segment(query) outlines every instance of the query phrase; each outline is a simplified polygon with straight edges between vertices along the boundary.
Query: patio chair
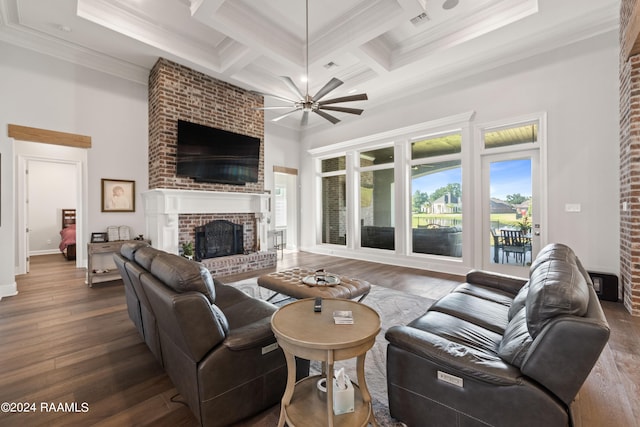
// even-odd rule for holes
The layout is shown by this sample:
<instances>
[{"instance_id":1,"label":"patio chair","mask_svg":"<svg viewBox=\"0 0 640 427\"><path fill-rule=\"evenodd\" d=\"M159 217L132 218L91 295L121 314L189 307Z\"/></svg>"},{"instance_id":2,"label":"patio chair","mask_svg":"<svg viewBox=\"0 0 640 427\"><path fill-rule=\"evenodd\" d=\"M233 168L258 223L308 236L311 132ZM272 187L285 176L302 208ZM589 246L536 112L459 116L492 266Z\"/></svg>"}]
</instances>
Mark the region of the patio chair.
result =
<instances>
[{"instance_id":1,"label":"patio chair","mask_svg":"<svg viewBox=\"0 0 640 427\"><path fill-rule=\"evenodd\" d=\"M493 259L496 264L500 262L500 258L499 255L501 250L502 252L504 246L502 237L496 233L496 231L492 228L490 228L491 233L493 240L493 244L494 250L493 255Z\"/></svg>"},{"instance_id":2,"label":"patio chair","mask_svg":"<svg viewBox=\"0 0 640 427\"><path fill-rule=\"evenodd\" d=\"M506 254L508 264L510 253L515 255L516 262L521 262L524 267L526 254L530 249L530 245L528 239L524 236L520 230L502 230L502 234L503 244L502 248L503 250L502 261L504 264L504 258Z\"/></svg>"}]
</instances>

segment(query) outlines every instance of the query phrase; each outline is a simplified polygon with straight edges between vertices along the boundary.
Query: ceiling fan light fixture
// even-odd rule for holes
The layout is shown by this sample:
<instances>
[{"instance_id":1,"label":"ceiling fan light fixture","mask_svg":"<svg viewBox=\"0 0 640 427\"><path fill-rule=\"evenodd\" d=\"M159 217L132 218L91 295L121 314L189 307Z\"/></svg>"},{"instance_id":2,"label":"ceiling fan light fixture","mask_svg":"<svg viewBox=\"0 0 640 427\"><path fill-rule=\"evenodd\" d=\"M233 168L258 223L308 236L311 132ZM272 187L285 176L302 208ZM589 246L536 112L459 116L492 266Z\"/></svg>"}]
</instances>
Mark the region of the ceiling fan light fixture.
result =
<instances>
[{"instance_id":1,"label":"ceiling fan light fixture","mask_svg":"<svg viewBox=\"0 0 640 427\"><path fill-rule=\"evenodd\" d=\"M302 80L306 87L306 93L303 93L290 77L284 76L280 77L292 94L294 94L298 101L288 99L280 96L256 92L256 94L264 96L269 96L292 103L294 105L287 107L260 107L255 109L282 109L293 108L293 109L273 119L274 123L299 111L303 113L301 121L301 126L306 126L308 122L309 111L315 113L334 124L340 122L340 119L322 110L338 111L336 112L359 115L364 111L361 109L340 107L328 104L333 104L345 102L368 100L366 93L351 95L320 101L325 96L343 84L342 81L334 77L318 90L316 94L312 96L309 92L308 72L309 68L308 51L309 51L308 22L309 18L308 7L309 0L306 0L306 36L305 75ZM333 68L339 66L331 60L324 68ZM356 90L348 92L351 94Z\"/></svg>"}]
</instances>

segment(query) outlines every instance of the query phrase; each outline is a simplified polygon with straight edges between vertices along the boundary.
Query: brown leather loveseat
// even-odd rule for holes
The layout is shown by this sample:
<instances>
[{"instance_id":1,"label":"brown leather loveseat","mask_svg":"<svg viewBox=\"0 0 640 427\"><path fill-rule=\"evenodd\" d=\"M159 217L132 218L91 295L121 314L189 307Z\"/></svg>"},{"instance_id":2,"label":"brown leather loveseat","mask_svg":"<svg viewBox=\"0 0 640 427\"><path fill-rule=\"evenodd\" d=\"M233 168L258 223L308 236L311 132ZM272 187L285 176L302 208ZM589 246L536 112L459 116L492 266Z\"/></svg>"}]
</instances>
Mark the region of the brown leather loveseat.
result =
<instances>
[{"instance_id":1,"label":"brown leather loveseat","mask_svg":"<svg viewBox=\"0 0 640 427\"><path fill-rule=\"evenodd\" d=\"M427 313L405 326L395 326L388 329L387 376L390 412L392 416L410 426L571 426L570 405L596 362L609 337L609 328L590 278L571 249L563 244L550 244L543 249L532 264L528 280L480 271L469 272L466 282L428 308Z\"/></svg>"},{"instance_id":2,"label":"brown leather loveseat","mask_svg":"<svg viewBox=\"0 0 640 427\"><path fill-rule=\"evenodd\" d=\"M282 397L287 379L287 368L283 353L278 347L270 326L270 319L277 307L264 301L252 298L241 291L213 279L208 271L201 264L153 248L143 243L126 243L114 258L123 278L129 314L141 335L203 427L229 425L258 413L278 403Z\"/></svg>"}]
</instances>

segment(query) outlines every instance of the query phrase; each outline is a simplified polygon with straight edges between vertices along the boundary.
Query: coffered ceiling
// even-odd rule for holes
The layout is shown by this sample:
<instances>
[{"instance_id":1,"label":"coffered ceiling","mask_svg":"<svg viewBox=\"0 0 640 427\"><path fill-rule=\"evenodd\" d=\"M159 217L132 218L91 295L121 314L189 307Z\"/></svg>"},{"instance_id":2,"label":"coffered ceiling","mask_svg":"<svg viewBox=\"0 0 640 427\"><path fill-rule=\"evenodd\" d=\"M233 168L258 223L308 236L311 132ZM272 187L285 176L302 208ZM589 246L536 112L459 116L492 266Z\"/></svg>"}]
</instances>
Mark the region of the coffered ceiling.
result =
<instances>
[{"instance_id":1,"label":"coffered ceiling","mask_svg":"<svg viewBox=\"0 0 640 427\"><path fill-rule=\"evenodd\" d=\"M564 45L617 29L620 0L309 0L309 92L313 94L334 76L345 82L330 97L365 91L370 99L341 105L368 109L402 97ZM147 83L149 70L160 56L244 88L291 98L292 94L278 76L290 76L305 93L305 0L0 0L0 40L35 50L141 83ZM294 128L299 126L299 116L293 115L277 123ZM309 126L333 126L318 116L309 120ZM265 97L265 105L283 105L282 101ZM343 121L358 119L348 114L335 113ZM265 111L267 121L282 112Z\"/></svg>"}]
</instances>

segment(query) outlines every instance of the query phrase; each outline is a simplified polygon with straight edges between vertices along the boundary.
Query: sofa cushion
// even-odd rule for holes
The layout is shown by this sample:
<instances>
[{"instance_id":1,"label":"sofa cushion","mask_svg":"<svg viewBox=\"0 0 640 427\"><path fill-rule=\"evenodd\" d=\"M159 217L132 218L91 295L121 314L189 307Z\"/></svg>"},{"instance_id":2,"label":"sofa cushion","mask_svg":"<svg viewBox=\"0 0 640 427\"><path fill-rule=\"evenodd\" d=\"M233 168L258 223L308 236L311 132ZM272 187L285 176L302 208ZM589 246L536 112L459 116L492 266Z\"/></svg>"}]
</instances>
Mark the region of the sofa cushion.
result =
<instances>
[{"instance_id":1,"label":"sofa cushion","mask_svg":"<svg viewBox=\"0 0 640 427\"><path fill-rule=\"evenodd\" d=\"M140 265L144 269L148 271L150 270L151 264L154 258L162 252L159 250L150 246L146 246L139 249L135 251L134 256L136 263Z\"/></svg>"},{"instance_id":2,"label":"sofa cushion","mask_svg":"<svg viewBox=\"0 0 640 427\"><path fill-rule=\"evenodd\" d=\"M508 325L498 348L498 355L506 362L516 366L521 367L525 357L533 340L528 330L526 316L526 309L523 304L519 311L513 317Z\"/></svg>"},{"instance_id":3,"label":"sofa cushion","mask_svg":"<svg viewBox=\"0 0 640 427\"><path fill-rule=\"evenodd\" d=\"M576 261L576 255L570 247L560 243L553 243L547 245L543 248L540 251L536 256L530 267L529 274L530 275L541 265L551 260L561 260L572 263Z\"/></svg>"},{"instance_id":4,"label":"sofa cushion","mask_svg":"<svg viewBox=\"0 0 640 427\"><path fill-rule=\"evenodd\" d=\"M515 315L517 313L523 308L525 307L527 297L529 289L529 282L527 282L520 290L512 302L508 314L508 320L511 321Z\"/></svg>"},{"instance_id":5,"label":"sofa cushion","mask_svg":"<svg viewBox=\"0 0 640 427\"><path fill-rule=\"evenodd\" d=\"M557 259L551 259L539 265L531 275L529 289L526 300L527 323L530 335L535 339L549 321L557 316L568 315L584 316L587 310L589 299L589 288L585 278L580 271L575 261L568 261Z\"/></svg>"},{"instance_id":6,"label":"sofa cushion","mask_svg":"<svg viewBox=\"0 0 640 427\"><path fill-rule=\"evenodd\" d=\"M140 248L149 246L148 242L140 241L130 242L124 243L121 247L121 253L127 260L133 261L135 252Z\"/></svg>"},{"instance_id":7,"label":"sofa cushion","mask_svg":"<svg viewBox=\"0 0 640 427\"><path fill-rule=\"evenodd\" d=\"M501 335L504 331L508 323L507 314L510 306L461 292L452 292L432 305L429 310L433 312L438 312L445 313Z\"/></svg>"},{"instance_id":8,"label":"sofa cushion","mask_svg":"<svg viewBox=\"0 0 640 427\"><path fill-rule=\"evenodd\" d=\"M151 274L161 281L168 287L179 293L194 291L202 293L208 299L210 303L214 303L216 294L213 280L209 271L203 265L180 256L163 252L157 255L152 261L150 270Z\"/></svg>"}]
</instances>

